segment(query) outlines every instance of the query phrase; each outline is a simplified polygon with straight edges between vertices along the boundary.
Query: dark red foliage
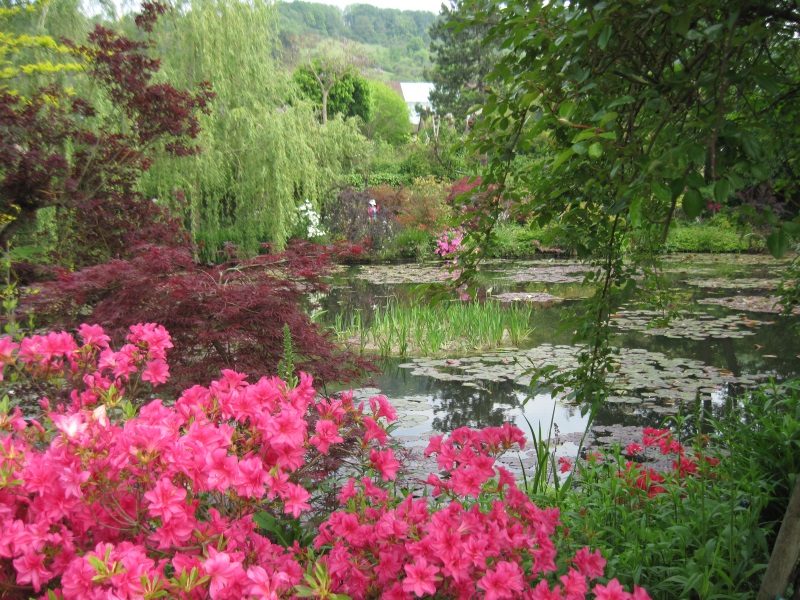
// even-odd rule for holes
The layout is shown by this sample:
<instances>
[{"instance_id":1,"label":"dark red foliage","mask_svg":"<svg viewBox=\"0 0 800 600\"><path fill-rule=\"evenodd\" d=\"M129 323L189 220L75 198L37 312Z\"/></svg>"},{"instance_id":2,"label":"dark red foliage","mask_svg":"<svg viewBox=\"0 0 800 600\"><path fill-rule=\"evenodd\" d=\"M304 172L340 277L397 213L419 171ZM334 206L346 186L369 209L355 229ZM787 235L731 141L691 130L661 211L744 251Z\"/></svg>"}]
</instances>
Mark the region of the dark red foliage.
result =
<instances>
[{"instance_id":1,"label":"dark red foliage","mask_svg":"<svg viewBox=\"0 0 800 600\"><path fill-rule=\"evenodd\" d=\"M159 67L158 61L147 54L152 43L133 41L97 24L86 45L77 46L64 39L64 44L86 64L85 72L105 94L116 110L102 119L87 100L73 97L56 85L40 90L25 101L10 93L0 93L0 212L11 218L0 228L0 245L4 246L21 227L32 220L37 211L46 207L59 206L73 227L69 263L77 266L95 263L108 257L122 257L131 246L131 236L142 237L140 225L149 221L158 210L136 190L136 183L142 172L150 167L152 153L161 148L180 156L196 153L199 149L193 142L199 132L198 113L208 111L213 95L205 83L195 92L179 91L169 84L151 82ZM164 8L161 4L147 3L136 21L146 32ZM156 218L164 223L164 215Z\"/></svg>"},{"instance_id":2,"label":"dark red foliage","mask_svg":"<svg viewBox=\"0 0 800 600\"><path fill-rule=\"evenodd\" d=\"M455 203L456 199L459 196L468 192L481 185L482 183L482 178L480 177L473 178L466 176L455 182L451 187L447 197L447 201L452 204Z\"/></svg>"},{"instance_id":3,"label":"dark red foliage","mask_svg":"<svg viewBox=\"0 0 800 600\"><path fill-rule=\"evenodd\" d=\"M193 384L207 384L225 367L250 374L252 381L263 375L274 375L283 353L283 325L288 323L297 358L296 369L312 373L320 382L347 381L374 369L371 364L348 352L340 351L298 307L302 294L326 289L318 278L329 271L329 258L342 249L319 246L305 242L295 242L284 252L260 256L244 261L231 261L215 266L198 266L188 249L150 245L140 247L133 257L62 274L57 281L43 284L36 293L23 298L23 308L37 311L37 323L73 330L79 323L99 323L119 342L133 323L156 322L165 326L172 336L175 347L169 352L173 389L178 390Z\"/></svg>"}]
</instances>

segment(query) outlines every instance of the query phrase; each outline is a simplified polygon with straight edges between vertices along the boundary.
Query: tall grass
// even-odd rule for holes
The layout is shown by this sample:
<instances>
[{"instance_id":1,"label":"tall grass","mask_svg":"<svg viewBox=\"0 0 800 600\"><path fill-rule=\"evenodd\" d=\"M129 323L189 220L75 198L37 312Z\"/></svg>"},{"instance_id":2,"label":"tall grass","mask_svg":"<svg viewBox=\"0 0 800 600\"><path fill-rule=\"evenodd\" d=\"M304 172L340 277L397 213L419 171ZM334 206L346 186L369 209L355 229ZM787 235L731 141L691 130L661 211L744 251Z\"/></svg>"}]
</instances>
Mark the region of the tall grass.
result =
<instances>
[{"instance_id":1,"label":"tall grass","mask_svg":"<svg viewBox=\"0 0 800 600\"><path fill-rule=\"evenodd\" d=\"M507 307L491 301L484 304L456 302L441 303L434 305L407 305L392 301L385 308L376 310L368 327L362 323L360 315L347 322L343 319L337 319L335 325L336 334L343 340L357 340L362 350L367 347L378 351L382 356L405 356L409 355L438 356L489 349L506 345L518 345L530 335L531 308L516 306Z\"/></svg>"}]
</instances>

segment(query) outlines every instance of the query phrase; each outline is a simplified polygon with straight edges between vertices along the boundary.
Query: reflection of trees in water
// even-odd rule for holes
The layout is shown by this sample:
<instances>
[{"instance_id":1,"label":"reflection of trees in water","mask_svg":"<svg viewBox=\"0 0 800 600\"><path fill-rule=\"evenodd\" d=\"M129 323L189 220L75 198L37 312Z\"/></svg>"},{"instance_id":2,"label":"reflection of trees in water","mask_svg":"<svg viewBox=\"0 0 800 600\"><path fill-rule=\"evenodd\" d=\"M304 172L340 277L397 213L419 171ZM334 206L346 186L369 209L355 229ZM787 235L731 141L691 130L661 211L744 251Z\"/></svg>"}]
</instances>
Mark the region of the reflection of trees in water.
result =
<instances>
[{"instance_id":1,"label":"reflection of trees in water","mask_svg":"<svg viewBox=\"0 0 800 600\"><path fill-rule=\"evenodd\" d=\"M434 409L435 416L433 422L434 429L438 431L451 431L460 427L480 428L490 426L499 426L506 422L515 420L512 411L519 406L519 400L512 383L493 384L482 390L464 386L459 382L436 381L434 396L437 405Z\"/></svg>"}]
</instances>

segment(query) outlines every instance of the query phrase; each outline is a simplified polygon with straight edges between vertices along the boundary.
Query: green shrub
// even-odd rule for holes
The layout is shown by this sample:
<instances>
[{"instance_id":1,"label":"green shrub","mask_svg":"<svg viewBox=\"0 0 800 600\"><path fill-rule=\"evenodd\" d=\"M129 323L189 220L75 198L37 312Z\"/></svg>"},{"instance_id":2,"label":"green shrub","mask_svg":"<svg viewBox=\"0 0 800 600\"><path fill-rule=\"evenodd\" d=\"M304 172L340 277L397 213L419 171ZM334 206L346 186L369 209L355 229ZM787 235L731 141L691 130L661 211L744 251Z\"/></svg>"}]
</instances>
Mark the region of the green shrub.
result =
<instances>
[{"instance_id":1,"label":"green shrub","mask_svg":"<svg viewBox=\"0 0 800 600\"><path fill-rule=\"evenodd\" d=\"M531 495L538 506L558 506L561 510L561 522L570 530L563 543L576 550L584 545L599 549L607 560L606 577L617 577L624 586L635 584L645 587L653 599L754 598L770 555L769 545L786 510L789 496L800 468L800 381L778 386L766 386L745 396L736 407L732 401L722 419L707 418L705 427L696 426L702 416L675 419L673 434L691 438L691 445L680 439L686 451L667 458L689 462L675 463L670 471L647 470L649 457L632 450L629 458L618 449L580 462L575 472L562 486Z\"/></svg>"},{"instance_id":2,"label":"green shrub","mask_svg":"<svg viewBox=\"0 0 800 600\"><path fill-rule=\"evenodd\" d=\"M530 257L538 253L551 251L555 249L564 250L560 243L557 229L552 227L544 228L535 227L530 225L522 225L512 222L505 222L497 225L494 230L493 243L487 254L494 258L509 258L509 259Z\"/></svg>"},{"instance_id":3,"label":"green shrub","mask_svg":"<svg viewBox=\"0 0 800 600\"><path fill-rule=\"evenodd\" d=\"M713 252L717 253L757 251L763 249L764 243L761 237L751 232L736 228L723 218L715 218L699 223L675 223L670 229L665 248L669 252Z\"/></svg>"},{"instance_id":4,"label":"green shrub","mask_svg":"<svg viewBox=\"0 0 800 600\"><path fill-rule=\"evenodd\" d=\"M381 258L385 260L408 260L410 259L418 261L434 258L434 236L430 231L412 228L407 228L402 230L396 235L392 239L382 253Z\"/></svg>"}]
</instances>

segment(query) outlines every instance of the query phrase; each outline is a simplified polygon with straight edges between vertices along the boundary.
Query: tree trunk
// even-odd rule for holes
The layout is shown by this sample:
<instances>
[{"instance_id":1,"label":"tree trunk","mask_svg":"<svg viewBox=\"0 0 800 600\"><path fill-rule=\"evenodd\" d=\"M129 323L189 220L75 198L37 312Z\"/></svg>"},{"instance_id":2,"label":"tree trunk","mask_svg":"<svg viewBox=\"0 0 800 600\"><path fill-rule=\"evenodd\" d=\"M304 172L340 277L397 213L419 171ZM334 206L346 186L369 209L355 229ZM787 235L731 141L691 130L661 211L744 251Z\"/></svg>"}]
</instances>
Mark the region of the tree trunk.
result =
<instances>
[{"instance_id":1,"label":"tree trunk","mask_svg":"<svg viewBox=\"0 0 800 600\"><path fill-rule=\"evenodd\" d=\"M322 89L322 123L324 126L327 122L327 108L328 94L328 90Z\"/></svg>"},{"instance_id":2,"label":"tree trunk","mask_svg":"<svg viewBox=\"0 0 800 600\"><path fill-rule=\"evenodd\" d=\"M772 600L786 592L792 572L796 565L800 556L800 477L799 475L790 497L789 503L777 537L757 600Z\"/></svg>"}]
</instances>

